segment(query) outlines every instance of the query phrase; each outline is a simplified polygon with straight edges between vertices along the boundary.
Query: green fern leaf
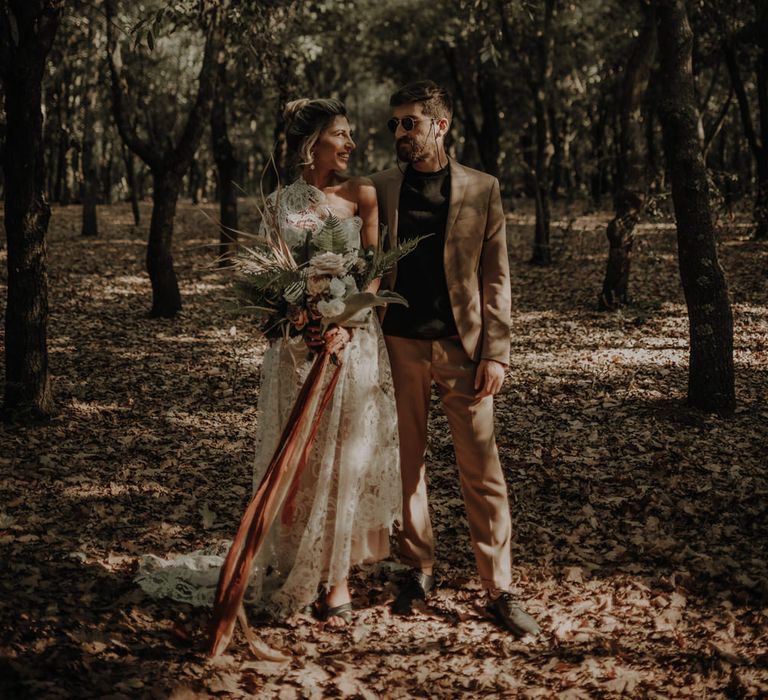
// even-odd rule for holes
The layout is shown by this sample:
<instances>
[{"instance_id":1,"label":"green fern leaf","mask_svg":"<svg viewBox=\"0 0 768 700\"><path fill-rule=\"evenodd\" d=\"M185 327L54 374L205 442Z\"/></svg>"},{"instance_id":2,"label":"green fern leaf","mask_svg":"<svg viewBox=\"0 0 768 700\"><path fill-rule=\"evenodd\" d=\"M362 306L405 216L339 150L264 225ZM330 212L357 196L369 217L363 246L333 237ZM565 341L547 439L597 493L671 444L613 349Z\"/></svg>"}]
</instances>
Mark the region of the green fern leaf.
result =
<instances>
[{"instance_id":1,"label":"green fern leaf","mask_svg":"<svg viewBox=\"0 0 768 700\"><path fill-rule=\"evenodd\" d=\"M339 219L331 213L325 220L323 226L320 231L313 236L312 242L315 248L321 252L330 252L340 254L347 252L348 248L348 243L347 236Z\"/></svg>"},{"instance_id":2,"label":"green fern leaf","mask_svg":"<svg viewBox=\"0 0 768 700\"><path fill-rule=\"evenodd\" d=\"M386 251L376 248L366 276L361 285L361 289L365 289L373 280L382 276L391 270L399 260L413 251L421 241L435 234L427 234L427 235L416 237L405 241L399 245Z\"/></svg>"}]
</instances>

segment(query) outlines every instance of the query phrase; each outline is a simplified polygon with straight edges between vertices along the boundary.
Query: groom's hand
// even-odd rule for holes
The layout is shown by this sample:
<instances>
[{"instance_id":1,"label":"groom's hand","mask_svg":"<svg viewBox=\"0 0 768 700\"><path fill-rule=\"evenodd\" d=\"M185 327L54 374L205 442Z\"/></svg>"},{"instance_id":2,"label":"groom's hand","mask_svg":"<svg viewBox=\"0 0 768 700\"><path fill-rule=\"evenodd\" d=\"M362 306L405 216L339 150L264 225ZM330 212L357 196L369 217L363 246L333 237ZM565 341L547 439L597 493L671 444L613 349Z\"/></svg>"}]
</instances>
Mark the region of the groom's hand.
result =
<instances>
[{"instance_id":1,"label":"groom's hand","mask_svg":"<svg viewBox=\"0 0 768 700\"><path fill-rule=\"evenodd\" d=\"M476 372L474 386L475 390L478 391L477 398L483 398L487 396L492 396L498 393L501 388L504 381L505 373L504 365L499 362L492 360L484 359L479 362Z\"/></svg>"}]
</instances>

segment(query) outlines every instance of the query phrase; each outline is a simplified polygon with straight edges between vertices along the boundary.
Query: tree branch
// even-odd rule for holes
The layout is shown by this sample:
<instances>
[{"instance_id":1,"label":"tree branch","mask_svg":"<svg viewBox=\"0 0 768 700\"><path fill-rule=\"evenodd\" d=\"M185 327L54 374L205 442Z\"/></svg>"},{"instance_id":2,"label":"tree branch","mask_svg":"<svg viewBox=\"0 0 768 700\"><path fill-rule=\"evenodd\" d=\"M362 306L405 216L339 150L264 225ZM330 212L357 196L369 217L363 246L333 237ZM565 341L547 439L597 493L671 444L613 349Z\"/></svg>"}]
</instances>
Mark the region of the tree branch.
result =
<instances>
[{"instance_id":1,"label":"tree branch","mask_svg":"<svg viewBox=\"0 0 768 700\"><path fill-rule=\"evenodd\" d=\"M107 54L111 78L113 105L113 113L118 130L125 144L153 170L162 165L163 157L161 149L146 139L141 138L132 124L128 114L128 106L126 102L128 94L128 85L123 73L119 44L114 32L115 0L105 0L105 7L107 18Z\"/></svg>"},{"instance_id":2,"label":"tree branch","mask_svg":"<svg viewBox=\"0 0 768 700\"><path fill-rule=\"evenodd\" d=\"M199 76L199 84L197 98L188 118L180 140L170 157L170 166L185 169L199 144L200 139L208 121L216 87L218 63L223 59L223 29L218 8L212 14L207 34L203 63Z\"/></svg>"}]
</instances>

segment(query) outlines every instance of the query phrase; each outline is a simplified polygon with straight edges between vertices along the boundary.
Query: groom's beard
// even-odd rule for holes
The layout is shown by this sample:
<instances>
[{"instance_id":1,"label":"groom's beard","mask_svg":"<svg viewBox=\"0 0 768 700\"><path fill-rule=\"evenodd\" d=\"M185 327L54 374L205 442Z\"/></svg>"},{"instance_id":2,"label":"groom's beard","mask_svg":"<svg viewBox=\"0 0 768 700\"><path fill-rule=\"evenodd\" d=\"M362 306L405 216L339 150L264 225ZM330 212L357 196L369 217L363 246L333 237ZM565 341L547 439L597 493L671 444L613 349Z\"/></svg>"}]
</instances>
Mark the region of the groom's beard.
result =
<instances>
[{"instance_id":1,"label":"groom's beard","mask_svg":"<svg viewBox=\"0 0 768 700\"><path fill-rule=\"evenodd\" d=\"M430 150L426 142L421 143L405 135L396 142L396 151L399 160L404 162L413 163L421 161L427 158L430 154Z\"/></svg>"}]
</instances>

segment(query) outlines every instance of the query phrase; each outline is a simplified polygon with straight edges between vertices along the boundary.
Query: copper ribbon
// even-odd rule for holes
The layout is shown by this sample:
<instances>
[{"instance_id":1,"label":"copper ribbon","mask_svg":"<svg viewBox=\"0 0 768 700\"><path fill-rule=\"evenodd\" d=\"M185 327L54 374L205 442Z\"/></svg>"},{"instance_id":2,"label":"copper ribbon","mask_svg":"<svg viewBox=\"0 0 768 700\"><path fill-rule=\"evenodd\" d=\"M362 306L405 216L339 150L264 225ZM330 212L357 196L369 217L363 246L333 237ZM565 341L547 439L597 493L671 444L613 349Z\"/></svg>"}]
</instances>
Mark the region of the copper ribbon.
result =
<instances>
[{"instance_id":1,"label":"copper ribbon","mask_svg":"<svg viewBox=\"0 0 768 700\"><path fill-rule=\"evenodd\" d=\"M221 570L214 602L210 628L209 656L216 657L223 653L229 645L238 616L246 627L245 632L250 644L249 629L241 606L250 576L253 562L284 500L283 524L292 522L295 500L301 477L324 411L331 399L338 381L341 365L337 365L320 399L317 410L312 417L312 408L332 357L324 350L316 359L298 395L282 433L276 450L259 485L245 511ZM278 498L285 479L292 479L286 498ZM307 420L312 420L304 446L299 444L301 434L305 431ZM301 450L293 475L290 467L298 450Z\"/></svg>"}]
</instances>

